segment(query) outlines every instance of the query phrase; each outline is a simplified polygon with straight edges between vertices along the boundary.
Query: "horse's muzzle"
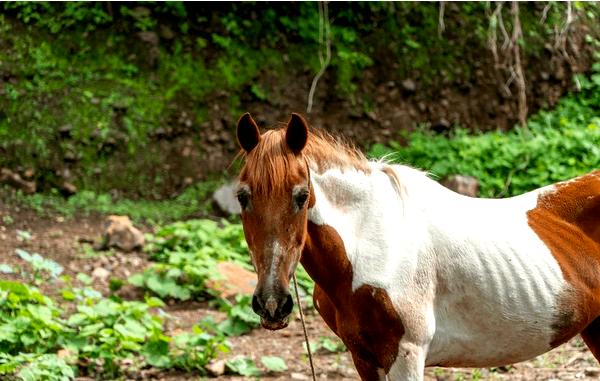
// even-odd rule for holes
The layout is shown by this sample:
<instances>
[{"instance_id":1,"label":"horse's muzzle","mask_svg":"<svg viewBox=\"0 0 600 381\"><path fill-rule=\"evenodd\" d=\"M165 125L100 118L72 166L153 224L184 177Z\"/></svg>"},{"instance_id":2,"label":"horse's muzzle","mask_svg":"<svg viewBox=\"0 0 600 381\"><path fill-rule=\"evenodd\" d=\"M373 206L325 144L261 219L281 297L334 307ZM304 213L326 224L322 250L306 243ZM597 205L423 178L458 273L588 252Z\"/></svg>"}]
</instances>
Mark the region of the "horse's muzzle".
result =
<instances>
[{"instance_id":1,"label":"horse's muzzle","mask_svg":"<svg viewBox=\"0 0 600 381\"><path fill-rule=\"evenodd\" d=\"M288 292L280 294L277 293L268 295L268 296L255 293L252 300L252 307L255 313L261 317L261 325L265 328L271 330L277 330L287 327L289 320L289 316L293 308L293 300L291 295Z\"/></svg>"}]
</instances>

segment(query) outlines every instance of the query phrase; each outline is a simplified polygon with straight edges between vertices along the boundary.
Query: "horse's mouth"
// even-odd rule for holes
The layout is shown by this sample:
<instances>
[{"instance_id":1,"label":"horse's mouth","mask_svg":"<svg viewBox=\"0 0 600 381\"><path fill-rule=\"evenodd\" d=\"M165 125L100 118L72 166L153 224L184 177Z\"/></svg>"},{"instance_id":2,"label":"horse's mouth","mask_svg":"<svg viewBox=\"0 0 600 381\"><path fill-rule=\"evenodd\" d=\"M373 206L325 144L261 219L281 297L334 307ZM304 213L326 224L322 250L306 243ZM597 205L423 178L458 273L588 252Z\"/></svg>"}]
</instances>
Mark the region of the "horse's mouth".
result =
<instances>
[{"instance_id":1,"label":"horse's mouth","mask_svg":"<svg viewBox=\"0 0 600 381\"><path fill-rule=\"evenodd\" d=\"M282 329L287 327L289 323L289 315L283 319L278 321L274 321L266 319L261 317L261 323L262 327L269 330L273 330L273 331Z\"/></svg>"}]
</instances>

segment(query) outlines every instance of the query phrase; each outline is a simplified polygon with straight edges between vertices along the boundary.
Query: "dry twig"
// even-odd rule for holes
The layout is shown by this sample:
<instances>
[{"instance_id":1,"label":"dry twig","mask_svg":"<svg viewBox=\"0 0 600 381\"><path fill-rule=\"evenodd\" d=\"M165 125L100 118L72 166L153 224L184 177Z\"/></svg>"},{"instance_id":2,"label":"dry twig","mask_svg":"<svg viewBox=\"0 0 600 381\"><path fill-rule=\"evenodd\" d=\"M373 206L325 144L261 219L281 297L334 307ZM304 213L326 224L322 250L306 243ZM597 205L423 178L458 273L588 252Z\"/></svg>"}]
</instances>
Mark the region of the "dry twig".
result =
<instances>
[{"instance_id":1,"label":"dry twig","mask_svg":"<svg viewBox=\"0 0 600 381\"><path fill-rule=\"evenodd\" d=\"M331 50L330 27L327 2L318 2L319 10L319 50L318 54L321 67L313 79L308 97L307 113L311 113L313 104L313 97L319 80L324 73L331 60ZM323 55L323 49L325 49L325 58Z\"/></svg>"}]
</instances>

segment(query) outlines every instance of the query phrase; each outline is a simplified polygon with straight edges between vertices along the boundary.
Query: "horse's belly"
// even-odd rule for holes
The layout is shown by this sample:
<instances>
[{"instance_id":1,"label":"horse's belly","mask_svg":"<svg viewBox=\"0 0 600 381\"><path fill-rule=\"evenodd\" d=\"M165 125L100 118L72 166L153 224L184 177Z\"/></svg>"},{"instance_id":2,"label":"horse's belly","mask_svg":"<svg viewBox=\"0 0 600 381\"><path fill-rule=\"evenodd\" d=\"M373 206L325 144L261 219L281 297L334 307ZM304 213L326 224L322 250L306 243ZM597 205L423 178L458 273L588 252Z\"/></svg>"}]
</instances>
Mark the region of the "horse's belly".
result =
<instances>
[{"instance_id":1,"label":"horse's belly","mask_svg":"<svg viewBox=\"0 0 600 381\"><path fill-rule=\"evenodd\" d=\"M550 337L545 337L526 335L520 335L505 331L495 330L487 332L473 332L469 335L458 336L453 334L436 333L428 351L427 366L462 367L486 367L507 365L530 359L546 352L551 349L549 343Z\"/></svg>"},{"instance_id":2,"label":"horse's belly","mask_svg":"<svg viewBox=\"0 0 600 381\"><path fill-rule=\"evenodd\" d=\"M428 353L427 363L431 365L484 367L504 365L530 359L551 349L556 342L558 325L569 332L568 325L575 323L564 319L574 316L576 306L565 303L562 297L571 288L559 275L547 270L530 268L527 277L516 277L512 274L495 274L488 277L487 282L482 281L463 284L462 292L450 293L440 297L434 302L435 332Z\"/></svg>"}]
</instances>

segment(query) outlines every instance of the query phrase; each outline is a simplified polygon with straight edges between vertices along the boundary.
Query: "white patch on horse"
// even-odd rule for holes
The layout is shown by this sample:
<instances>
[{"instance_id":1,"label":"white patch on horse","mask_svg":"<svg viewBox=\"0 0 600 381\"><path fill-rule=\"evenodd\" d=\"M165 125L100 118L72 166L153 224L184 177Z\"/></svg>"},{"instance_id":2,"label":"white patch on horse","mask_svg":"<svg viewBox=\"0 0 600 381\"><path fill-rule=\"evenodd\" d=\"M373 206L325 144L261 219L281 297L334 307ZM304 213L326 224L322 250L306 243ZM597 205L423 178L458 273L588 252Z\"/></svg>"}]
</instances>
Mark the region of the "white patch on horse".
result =
<instances>
[{"instance_id":1,"label":"white patch on horse","mask_svg":"<svg viewBox=\"0 0 600 381\"><path fill-rule=\"evenodd\" d=\"M277 275L279 264L284 254L283 248L279 240L276 239L269 243L267 252L270 252L271 256L271 262L268 274L265 280L265 286L269 288L273 287L273 285L278 283Z\"/></svg>"},{"instance_id":2,"label":"white patch on horse","mask_svg":"<svg viewBox=\"0 0 600 381\"><path fill-rule=\"evenodd\" d=\"M555 258L527 223L526 213L535 207L540 193L555 191L552 185L517 197L499 200L465 197L446 189L417 170L403 166L392 166L403 187L400 198L388 175L379 170L385 164L371 163L373 170L368 174L358 170L346 169L331 169L322 173L310 172L316 201L308 216L313 223L333 227L343 240L347 257L353 268L353 291L364 284L384 289L397 309L406 333L401 342L401 348L422 348L414 352L415 361L429 365L486 366L502 365L528 359L549 350L554 333L552 328L558 312L557 300L560 294L569 288ZM406 362L398 358L390 370L390 376L411 375L415 368L406 369Z\"/></svg>"}]
</instances>

